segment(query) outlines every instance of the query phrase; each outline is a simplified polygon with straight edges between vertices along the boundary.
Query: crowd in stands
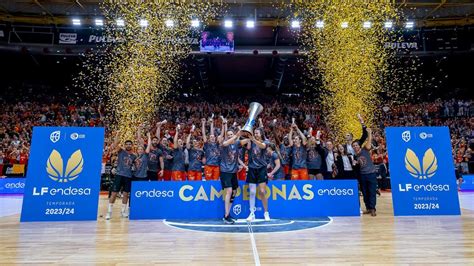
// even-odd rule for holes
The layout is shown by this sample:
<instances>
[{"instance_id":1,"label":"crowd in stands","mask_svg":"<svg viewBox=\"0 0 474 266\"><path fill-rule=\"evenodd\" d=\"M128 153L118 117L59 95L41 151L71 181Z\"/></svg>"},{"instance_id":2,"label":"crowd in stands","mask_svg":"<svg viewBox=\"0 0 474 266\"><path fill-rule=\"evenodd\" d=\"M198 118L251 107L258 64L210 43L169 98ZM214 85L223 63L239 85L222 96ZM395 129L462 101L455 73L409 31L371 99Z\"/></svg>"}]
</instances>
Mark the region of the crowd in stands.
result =
<instances>
[{"instance_id":1,"label":"crowd in stands","mask_svg":"<svg viewBox=\"0 0 474 266\"><path fill-rule=\"evenodd\" d=\"M108 127L110 118L101 106L86 104L77 100L66 103L63 98L60 102L51 96L27 101L13 102L0 99L1 108L0 113L0 165L17 164L27 164L32 133L32 126L103 126ZM383 129L387 126L449 126L451 133L453 152L456 168L460 174L469 172L469 162L473 160L472 152L474 137L474 105L472 100L461 100L454 99L412 104L384 106L378 125L374 129L374 142L373 158L380 163L387 163L386 150ZM171 139L177 123L184 124L187 129L193 124L200 126L202 118L216 117L216 131L220 129L218 117L236 118L235 122L241 125L245 123L247 116L246 112L250 101L245 99L225 98L212 101L187 98L164 103L161 107L156 120L150 125L155 125L156 121L165 119L169 122L163 125L162 132ZM273 97L260 99L264 107L263 113L259 117L268 125L274 119L278 120L276 132L282 137L287 134L293 117L300 122L299 126L303 129L313 128L318 130L327 131L319 106L314 104L303 103L297 98L286 97L281 99ZM1 175L5 175L5 166ZM105 143L111 143L110 139Z\"/></svg>"}]
</instances>

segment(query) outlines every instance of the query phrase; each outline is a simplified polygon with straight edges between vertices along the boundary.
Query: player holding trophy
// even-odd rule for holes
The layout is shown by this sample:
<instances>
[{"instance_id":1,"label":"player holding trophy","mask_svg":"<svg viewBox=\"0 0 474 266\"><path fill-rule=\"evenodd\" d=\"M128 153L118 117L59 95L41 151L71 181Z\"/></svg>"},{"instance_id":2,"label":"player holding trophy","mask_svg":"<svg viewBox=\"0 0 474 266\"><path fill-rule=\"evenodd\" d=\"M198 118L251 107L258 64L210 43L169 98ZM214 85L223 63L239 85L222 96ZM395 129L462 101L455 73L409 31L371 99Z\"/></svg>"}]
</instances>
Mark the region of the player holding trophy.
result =
<instances>
[{"instance_id":1,"label":"player holding trophy","mask_svg":"<svg viewBox=\"0 0 474 266\"><path fill-rule=\"evenodd\" d=\"M268 179L267 174L266 149L269 144L269 141L263 139L263 132L261 128L253 129L257 117L263 110L263 105L252 101L249 108L249 117L245 125L242 129L242 135L248 138L241 141L242 145L247 145L247 150L249 150L249 158L247 180L249 187L250 196L249 200L250 208L250 213L247 219L248 223L255 220L255 202L257 187L258 185L258 190L264 210L264 218L266 222L270 220L268 209L268 199L265 197Z\"/></svg>"}]
</instances>

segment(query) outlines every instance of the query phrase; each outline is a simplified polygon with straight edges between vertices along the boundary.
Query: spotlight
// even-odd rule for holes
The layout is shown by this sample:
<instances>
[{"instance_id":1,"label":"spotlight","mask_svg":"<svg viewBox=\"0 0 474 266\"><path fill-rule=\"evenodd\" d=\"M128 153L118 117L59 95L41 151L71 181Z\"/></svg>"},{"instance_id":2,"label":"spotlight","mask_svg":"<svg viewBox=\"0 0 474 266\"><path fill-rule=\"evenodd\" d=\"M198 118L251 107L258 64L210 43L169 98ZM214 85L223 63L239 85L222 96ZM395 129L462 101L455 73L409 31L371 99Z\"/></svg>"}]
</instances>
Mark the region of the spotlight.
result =
<instances>
[{"instance_id":1,"label":"spotlight","mask_svg":"<svg viewBox=\"0 0 474 266\"><path fill-rule=\"evenodd\" d=\"M227 28L232 28L233 26L233 21L231 20L225 20L224 23L224 27Z\"/></svg>"},{"instance_id":2,"label":"spotlight","mask_svg":"<svg viewBox=\"0 0 474 266\"><path fill-rule=\"evenodd\" d=\"M369 21L365 21L363 24L363 28L371 28L372 23Z\"/></svg>"},{"instance_id":3,"label":"spotlight","mask_svg":"<svg viewBox=\"0 0 474 266\"><path fill-rule=\"evenodd\" d=\"M300 28L300 21L296 20L293 20L291 23L291 28L295 28L294 29Z\"/></svg>"},{"instance_id":4,"label":"spotlight","mask_svg":"<svg viewBox=\"0 0 474 266\"><path fill-rule=\"evenodd\" d=\"M414 26L414 22L412 21L407 21L405 25L406 28L408 29L412 29Z\"/></svg>"},{"instance_id":5,"label":"spotlight","mask_svg":"<svg viewBox=\"0 0 474 266\"><path fill-rule=\"evenodd\" d=\"M81 24L81 23L80 19L72 19L72 24L76 26L80 26Z\"/></svg>"},{"instance_id":6,"label":"spotlight","mask_svg":"<svg viewBox=\"0 0 474 266\"><path fill-rule=\"evenodd\" d=\"M103 26L104 25L104 21L101 19L95 19L95 25L98 26Z\"/></svg>"},{"instance_id":7,"label":"spotlight","mask_svg":"<svg viewBox=\"0 0 474 266\"><path fill-rule=\"evenodd\" d=\"M125 26L125 21L122 19L117 19L116 21L116 25L119 27L121 27Z\"/></svg>"},{"instance_id":8,"label":"spotlight","mask_svg":"<svg viewBox=\"0 0 474 266\"><path fill-rule=\"evenodd\" d=\"M196 28L197 27L201 26L200 25L200 23L198 19L195 19L191 21L191 26Z\"/></svg>"},{"instance_id":9,"label":"spotlight","mask_svg":"<svg viewBox=\"0 0 474 266\"><path fill-rule=\"evenodd\" d=\"M174 21L170 19L167 19L165 22L166 27L173 27L174 25Z\"/></svg>"},{"instance_id":10,"label":"spotlight","mask_svg":"<svg viewBox=\"0 0 474 266\"><path fill-rule=\"evenodd\" d=\"M147 27L148 25L148 21L145 19L141 19L139 22L140 26L143 27Z\"/></svg>"},{"instance_id":11,"label":"spotlight","mask_svg":"<svg viewBox=\"0 0 474 266\"><path fill-rule=\"evenodd\" d=\"M246 25L247 28L254 28L255 26L255 21L253 20L247 20Z\"/></svg>"},{"instance_id":12,"label":"spotlight","mask_svg":"<svg viewBox=\"0 0 474 266\"><path fill-rule=\"evenodd\" d=\"M324 26L324 21L317 21L316 23L316 27L319 28L323 28Z\"/></svg>"},{"instance_id":13,"label":"spotlight","mask_svg":"<svg viewBox=\"0 0 474 266\"><path fill-rule=\"evenodd\" d=\"M384 27L387 28L392 28L393 26L393 22L391 21L387 21L384 23Z\"/></svg>"},{"instance_id":14,"label":"spotlight","mask_svg":"<svg viewBox=\"0 0 474 266\"><path fill-rule=\"evenodd\" d=\"M348 22L342 22L341 25L342 28L348 28Z\"/></svg>"}]
</instances>

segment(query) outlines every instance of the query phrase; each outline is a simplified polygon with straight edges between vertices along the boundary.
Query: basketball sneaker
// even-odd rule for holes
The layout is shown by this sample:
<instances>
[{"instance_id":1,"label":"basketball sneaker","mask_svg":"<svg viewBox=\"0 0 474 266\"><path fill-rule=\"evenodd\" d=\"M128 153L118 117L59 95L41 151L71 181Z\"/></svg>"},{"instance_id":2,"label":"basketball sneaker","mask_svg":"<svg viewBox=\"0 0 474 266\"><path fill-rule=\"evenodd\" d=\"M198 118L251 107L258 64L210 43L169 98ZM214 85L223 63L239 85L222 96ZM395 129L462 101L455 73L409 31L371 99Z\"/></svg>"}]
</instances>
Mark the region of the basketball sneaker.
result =
<instances>
[{"instance_id":1,"label":"basketball sneaker","mask_svg":"<svg viewBox=\"0 0 474 266\"><path fill-rule=\"evenodd\" d=\"M246 220L248 221L246 222L251 222L255 220L255 216L254 212L251 212L249 216L248 216Z\"/></svg>"},{"instance_id":2,"label":"basketball sneaker","mask_svg":"<svg viewBox=\"0 0 474 266\"><path fill-rule=\"evenodd\" d=\"M269 212L265 212L264 215L264 220L266 221L270 221L270 219Z\"/></svg>"},{"instance_id":3,"label":"basketball sneaker","mask_svg":"<svg viewBox=\"0 0 474 266\"><path fill-rule=\"evenodd\" d=\"M127 210L123 210L121 213L122 218L128 218L129 216L128 211Z\"/></svg>"},{"instance_id":4,"label":"basketball sneaker","mask_svg":"<svg viewBox=\"0 0 474 266\"><path fill-rule=\"evenodd\" d=\"M230 215L228 216L223 218L224 223L227 224L234 224L235 222L230 216Z\"/></svg>"},{"instance_id":5,"label":"basketball sneaker","mask_svg":"<svg viewBox=\"0 0 474 266\"><path fill-rule=\"evenodd\" d=\"M105 218L106 220L110 220L112 216L112 212L107 212Z\"/></svg>"}]
</instances>

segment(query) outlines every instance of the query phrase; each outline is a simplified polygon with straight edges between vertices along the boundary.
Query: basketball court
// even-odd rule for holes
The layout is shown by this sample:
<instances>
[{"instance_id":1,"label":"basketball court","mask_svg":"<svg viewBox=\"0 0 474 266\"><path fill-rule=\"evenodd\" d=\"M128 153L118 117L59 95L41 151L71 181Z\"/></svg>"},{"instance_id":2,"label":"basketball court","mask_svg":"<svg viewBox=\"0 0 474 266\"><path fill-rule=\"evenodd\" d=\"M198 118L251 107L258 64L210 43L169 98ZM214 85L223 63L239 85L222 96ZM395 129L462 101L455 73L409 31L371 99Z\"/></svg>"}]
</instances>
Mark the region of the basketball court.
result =
<instances>
[{"instance_id":1,"label":"basketball court","mask_svg":"<svg viewBox=\"0 0 474 266\"><path fill-rule=\"evenodd\" d=\"M1 231L0 252L2 264L154 264L250 265L363 264L447 264L470 265L474 264L474 194L470 192L461 192L460 197L462 216L393 217L391 193L383 193L378 199L378 215L374 217L367 216L355 217L324 217L307 220L273 220L269 222L256 221L250 226L244 221L239 221L234 225L224 225L221 220L191 221L182 220L176 221L157 220L143 221L132 221L119 217L117 206L116 216L106 222L103 217L99 217L97 222L46 222L20 223L21 196L4 196L0 198L1 215L0 222ZM106 196L100 196L99 213L105 213L107 204Z\"/></svg>"}]
</instances>

